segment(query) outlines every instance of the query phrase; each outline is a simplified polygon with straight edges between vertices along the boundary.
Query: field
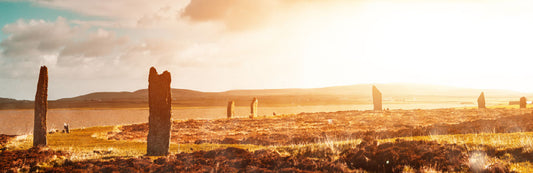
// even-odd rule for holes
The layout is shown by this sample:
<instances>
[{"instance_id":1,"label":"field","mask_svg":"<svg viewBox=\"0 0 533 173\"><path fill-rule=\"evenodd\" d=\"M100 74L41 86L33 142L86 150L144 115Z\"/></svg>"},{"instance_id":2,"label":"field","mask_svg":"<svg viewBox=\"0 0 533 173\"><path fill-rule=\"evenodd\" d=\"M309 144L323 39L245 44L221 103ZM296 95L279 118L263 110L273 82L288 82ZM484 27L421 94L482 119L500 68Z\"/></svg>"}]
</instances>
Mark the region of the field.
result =
<instances>
[{"instance_id":1,"label":"field","mask_svg":"<svg viewBox=\"0 0 533 173\"><path fill-rule=\"evenodd\" d=\"M64 123L68 123L73 129L100 126L108 126L143 123L148 121L148 108L140 107L142 108L82 108L60 109L49 109L47 117L47 128L50 130L62 129ZM0 134L18 135L31 134L33 127L34 109L19 109L17 110L0 110ZM261 116L271 115L275 112L277 114L295 114L303 112L328 112L342 110L367 110L372 108L372 105L317 105L313 106L292 106L270 107L261 106L257 114ZM175 120L200 119L218 119L226 117L226 106L222 107L172 107L172 118ZM408 104L387 104L387 108L394 109L412 109L423 108L428 109L442 107L464 107L469 105L454 103L434 103L430 104L426 103L412 103ZM248 117L250 109L249 106L237 106L235 110L237 117Z\"/></svg>"},{"instance_id":2,"label":"field","mask_svg":"<svg viewBox=\"0 0 533 173\"><path fill-rule=\"evenodd\" d=\"M533 117L530 109L519 109L513 106L501 106L482 110L467 108L393 110L380 112L366 111L347 111L289 114L253 118L175 120L173 124L170 149L171 155L163 157L152 157L144 156L146 148L147 124L137 124L118 126L103 126L72 130L71 134L59 133L48 134L48 148L31 148L31 136L1 136L3 149L0 155L0 171L65 171L72 172L88 170L97 171L118 171L122 172L141 171L153 172L180 171L215 172L324 172L499 172L530 172L533 168Z\"/></svg>"}]
</instances>

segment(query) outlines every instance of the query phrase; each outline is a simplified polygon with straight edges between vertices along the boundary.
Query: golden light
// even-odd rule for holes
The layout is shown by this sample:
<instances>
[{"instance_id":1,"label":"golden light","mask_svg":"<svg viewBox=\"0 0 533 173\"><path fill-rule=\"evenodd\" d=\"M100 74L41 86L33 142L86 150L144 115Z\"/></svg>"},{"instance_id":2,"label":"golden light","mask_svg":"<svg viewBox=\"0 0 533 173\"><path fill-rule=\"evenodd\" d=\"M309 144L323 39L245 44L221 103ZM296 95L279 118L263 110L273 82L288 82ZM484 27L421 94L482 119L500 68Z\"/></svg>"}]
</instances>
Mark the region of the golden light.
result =
<instances>
[{"instance_id":1,"label":"golden light","mask_svg":"<svg viewBox=\"0 0 533 173\"><path fill-rule=\"evenodd\" d=\"M309 8L293 19L294 35L287 39L297 40L294 50L298 52L303 73L302 80L304 87L315 87L352 84L356 77L358 83L393 82L408 82L441 84L479 88L508 88L504 82L496 82L489 76L499 76L509 71L515 71L517 76L523 76L533 54L529 48L533 46L533 22L531 18L533 13L524 7L514 6L518 3L530 3L523 1L510 2L512 6L502 1L473 2L451 1L423 2L419 1L407 2L384 1L366 2L356 3L341 3L323 8Z\"/></svg>"}]
</instances>

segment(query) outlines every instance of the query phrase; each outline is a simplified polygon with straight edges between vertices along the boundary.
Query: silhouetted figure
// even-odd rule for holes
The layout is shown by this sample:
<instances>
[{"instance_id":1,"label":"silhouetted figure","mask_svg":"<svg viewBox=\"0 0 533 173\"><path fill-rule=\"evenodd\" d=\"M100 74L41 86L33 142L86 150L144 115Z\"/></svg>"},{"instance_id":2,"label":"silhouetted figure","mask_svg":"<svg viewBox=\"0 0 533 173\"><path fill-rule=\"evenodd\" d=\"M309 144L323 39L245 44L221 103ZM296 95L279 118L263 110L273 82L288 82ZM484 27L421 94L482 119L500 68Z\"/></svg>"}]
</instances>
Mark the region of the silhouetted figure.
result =
<instances>
[{"instance_id":1,"label":"silhouetted figure","mask_svg":"<svg viewBox=\"0 0 533 173\"><path fill-rule=\"evenodd\" d=\"M251 109L250 118L253 118L257 116L257 115L258 99L254 97L254 98L251 104Z\"/></svg>"},{"instance_id":2,"label":"silhouetted figure","mask_svg":"<svg viewBox=\"0 0 533 173\"><path fill-rule=\"evenodd\" d=\"M485 99L484 94L482 91L481 93L477 100L478 104L478 108L480 109L482 108L486 108L485 103Z\"/></svg>"},{"instance_id":3,"label":"silhouetted figure","mask_svg":"<svg viewBox=\"0 0 533 173\"><path fill-rule=\"evenodd\" d=\"M47 97L48 77L47 66L41 66L39 76L35 98L34 117L33 145L35 147L41 147L47 145L47 129L46 125L47 109Z\"/></svg>"},{"instance_id":4,"label":"silhouetted figure","mask_svg":"<svg viewBox=\"0 0 533 173\"><path fill-rule=\"evenodd\" d=\"M235 113L234 109L235 105L235 102L233 101L229 101L227 107L227 118L231 118L233 117Z\"/></svg>"},{"instance_id":5,"label":"silhouetted figure","mask_svg":"<svg viewBox=\"0 0 533 173\"><path fill-rule=\"evenodd\" d=\"M380 91L373 85L372 88L373 103L374 107L374 111L381 111L382 109L382 95Z\"/></svg>"},{"instance_id":6,"label":"silhouetted figure","mask_svg":"<svg viewBox=\"0 0 533 173\"><path fill-rule=\"evenodd\" d=\"M64 123L64 132L66 133L70 133L69 129L69 125L66 123Z\"/></svg>"},{"instance_id":7,"label":"silhouetted figure","mask_svg":"<svg viewBox=\"0 0 533 173\"><path fill-rule=\"evenodd\" d=\"M526 108L527 104L527 102L526 97L521 97L520 100L520 108Z\"/></svg>"},{"instance_id":8,"label":"silhouetted figure","mask_svg":"<svg viewBox=\"0 0 533 173\"><path fill-rule=\"evenodd\" d=\"M149 98L149 130L147 140L147 155L152 156L159 156L168 155L169 151L171 126L171 90L170 86L171 80L171 76L169 72L165 70L160 76L154 67L150 67L149 78L148 94Z\"/></svg>"}]
</instances>

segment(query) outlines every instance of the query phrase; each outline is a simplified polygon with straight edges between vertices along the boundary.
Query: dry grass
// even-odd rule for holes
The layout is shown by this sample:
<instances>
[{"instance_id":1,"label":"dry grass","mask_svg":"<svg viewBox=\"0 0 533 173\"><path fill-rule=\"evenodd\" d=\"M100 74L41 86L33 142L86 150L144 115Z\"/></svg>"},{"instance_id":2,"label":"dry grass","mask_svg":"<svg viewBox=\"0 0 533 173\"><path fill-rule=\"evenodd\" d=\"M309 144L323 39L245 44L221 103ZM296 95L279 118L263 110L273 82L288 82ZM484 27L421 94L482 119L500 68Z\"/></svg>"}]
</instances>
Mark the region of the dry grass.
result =
<instances>
[{"instance_id":1,"label":"dry grass","mask_svg":"<svg viewBox=\"0 0 533 173\"><path fill-rule=\"evenodd\" d=\"M230 123L222 122L220 127L236 126L230 129L240 130L250 128L245 134L264 131L266 135L275 132L301 134L310 134L311 129L321 132L332 129L338 122L339 126L346 124L344 128L337 129L328 134L324 140L318 142L287 145L264 146L237 144L180 144L172 143L170 147L170 153L189 152L201 150L211 150L219 148L236 147L253 151L259 149L273 149L283 155L304 156L320 159L328 159L333 160L338 159L340 152L357 146L361 141L360 139L341 138L334 135L347 129L358 130L371 128L376 129L399 129L408 126L424 125L429 126L438 123L452 124L480 119L491 119L504 118L511 115L527 113L528 109L521 110L515 109L518 105L500 105L491 110L481 111L472 108L429 110L399 110L376 114L364 112L346 113L337 113L309 115L281 115L265 117L259 117L252 120L232 119ZM107 140L108 132L118 132L120 126L106 126L72 130L70 134L58 133L48 134L49 149L67 151L73 154L69 156L72 160L95 159L120 156L127 157L135 157L144 155L146 151L146 142L132 140ZM485 151L487 146L500 150L523 148L527 151L533 151L533 132L520 132L516 133L487 133L419 136L392 138L379 140L380 143L393 142L397 139L412 141L435 141L442 143L466 145L469 150ZM496 158L492 157L484 158L483 165L495 163L504 163L510 166L512 171L523 172L533 172L533 164L529 162L518 162L510 155ZM32 136L20 136L7 144L9 150L30 148L32 144ZM201 124L200 128L196 127L190 127L210 132L217 126ZM225 130L223 134L227 135L234 131ZM315 119L306 119L311 116Z\"/></svg>"},{"instance_id":2,"label":"dry grass","mask_svg":"<svg viewBox=\"0 0 533 173\"><path fill-rule=\"evenodd\" d=\"M469 134L445 135L416 136L412 137L405 137L386 139L380 140L380 142L392 142L397 139L417 141L436 141L440 143L457 144L464 145L471 150L477 150L484 151L486 146L494 147L498 150L505 150L509 149L522 148L526 151L533 151L533 132L520 132L518 133L491 133ZM503 163L509 165L511 171L522 172L529 172L533 171L533 164L529 162L514 162L512 156L507 154L501 158L486 158L486 162L485 165L489 165L495 163Z\"/></svg>"},{"instance_id":3,"label":"dry grass","mask_svg":"<svg viewBox=\"0 0 533 173\"><path fill-rule=\"evenodd\" d=\"M518 133L490 133L468 134L444 135L417 136L409 137L405 137L386 139L380 140L383 142L392 142L397 139L416 141L422 140L425 141L436 141L442 143L464 144L470 147L474 147L480 145L486 145L494 147L498 149L502 149L523 148L529 151L533 150L533 132L520 132Z\"/></svg>"},{"instance_id":4,"label":"dry grass","mask_svg":"<svg viewBox=\"0 0 533 173\"><path fill-rule=\"evenodd\" d=\"M533 132L522 132L518 133L491 133L469 134L447 135L437 135L423 136L405 137L384 139L378 140L379 143L394 142L398 139L410 141L436 141L439 143L456 144L465 145L468 149L472 151L474 150L485 151L487 146L496 148L498 150L503 150L519 148L523 148L527 151L533 151ZM270 147L273 148L282 154L289 155L303 155L320 159L337 159L339 153L346 149L355 147L362 141L359 139L353 139L355 140L339 141L326 141L318 143L297 145L275 146ZM529 172L533 171L533 164L529 162L517 162L513 160L513 156L507 154L503 157L496 158L494 157L489 157L483 158L483 166L487 166L496 163L503 163L510 166L510 171L523 172ZM477 158L472 155L470 160L474 162ZM409 169L408 167L404 171Z\"/></svg>"},{"instance_id":5,"label":"dry grass","mask_svg":"<svg viewBox=\"0 0 533 173\"><path fill-rule=\"evenodd\" d=\"M146 142L132 141L128 141L108 140L103 137L108 132L114 131L118 128L115 126L106 126L104 127L94 127L83 129L78 129L72 130L70 134L60 133L48 134L48 148L55 150L61 150L71 152L72 154L70 159L75 160L92 159L121 156L128 157L143 156L146 152ZM171 143L170 148L171 155L182 152L190 152L202 150L211 150L219 148L236 147L251 150L259 149L264 147L254 145L236 144L177 144ZM32 135L26 135L24 136L20 136L6 144L9 150L24 149L32 148Z\"/></svg>"},{"instance_id":6,"label":"dry grass","mask_svg":"<svg viewBox=\"0 0 533 173\"><path fill-rule=\"evenodd\" d=\"M344 150L356 147L357 145L361 143L361 139L351 139L353 140L337 141L325 141L316 143L304 144L290 145L270 146L269 148L277 151L281 154L287 156L289 155L298 156L300 155L310 157L321 159L329 159L333 160L338 159L339 154Z\"/></svg>"}]
</instances>

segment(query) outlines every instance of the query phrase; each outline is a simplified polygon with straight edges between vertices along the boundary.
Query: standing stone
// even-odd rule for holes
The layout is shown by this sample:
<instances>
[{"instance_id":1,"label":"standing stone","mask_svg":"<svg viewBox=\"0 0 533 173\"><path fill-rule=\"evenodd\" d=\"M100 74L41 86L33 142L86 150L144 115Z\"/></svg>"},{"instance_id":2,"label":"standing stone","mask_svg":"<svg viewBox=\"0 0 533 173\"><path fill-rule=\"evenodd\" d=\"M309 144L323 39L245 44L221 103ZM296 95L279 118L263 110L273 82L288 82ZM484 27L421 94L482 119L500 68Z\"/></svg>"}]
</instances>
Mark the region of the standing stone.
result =
<instances>
[{"instance_id":1,"label":"standing stone","mask_svg":"<svg viewBox=\"0 0 533 173\"><path fill-rule=\"evenodd\" d=\"M258 103L258 99L254 97L254 98L251 104L251 111L250 118L252 118L257 117L257 111Z\"/></svg>"},{"instance_id":2,"label":"standing stone","mask_svg":"<svg viewBox=\"0 0 533 173\"><path fill-rule=\"evenodd\" d=\"M152 156L159 156L168 155L169 151L171 126L171 90L170 86L171 80L171 76L169 72L165 70L160 76L154 67L150 67L149 78L148 94L149 98L149 130L147 140L147 155Z\"/></svg>"},{"instance_id":3,"label":"standing stone","mask_svg":"<svg viewBox=\"0 0 533 173\"><path fill-rule=\"evenodd\" d=\"M233 117L235 113L234 109L235 105L235 102L234 101L230 101L228 102L227 111L227 117L228 119Z\"/></svg>"},{"instance_id":4,"label":"standing stone","mask_svg":"<svg viewBox=\"0 0 533 173\"><path fill-rule=\"evenodd\" d=\"M480 109L482 108L486 108L485 103L485 99L484 94L482 91L481 93L477 100L478 104L478 108Z\"/></svg>"},{"instance_id":5,"label":"standing stone","mask_svg":"<svg viewBox=\"0 0 533 173\"><path fill-rule=\"evenodd\" d=\"M47 66L41 66L39 76L35 98L34 117L34 121L33 144L34 147L43 147L47 145L47 130L46 121L48 104L47 99L48 77Z\"/></svg>"},{"instance_id":6,"label":"standing stone","mask_svg":"<svg viewBox=\"0 0 533 173\"><path fill-rule=\"evenodd\" d=\"M382 109L382 95L380 91L374 86L372 86L373 103L374 107L374 111L381 111Z\"/></svg>"},{"instance_id":7,"label":"standing stone","mask_svg":"<svg viewBox=\"0 0 533 173\"><path fill-rule=\"evenodd\" d=\"M520 108L526 108L527 102L526 97L521 97L520 100Z\"/></svg>"}]
</instances>

